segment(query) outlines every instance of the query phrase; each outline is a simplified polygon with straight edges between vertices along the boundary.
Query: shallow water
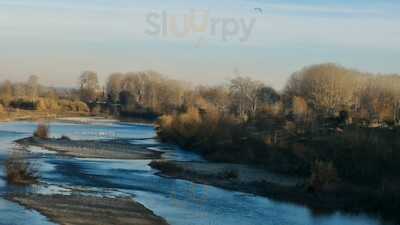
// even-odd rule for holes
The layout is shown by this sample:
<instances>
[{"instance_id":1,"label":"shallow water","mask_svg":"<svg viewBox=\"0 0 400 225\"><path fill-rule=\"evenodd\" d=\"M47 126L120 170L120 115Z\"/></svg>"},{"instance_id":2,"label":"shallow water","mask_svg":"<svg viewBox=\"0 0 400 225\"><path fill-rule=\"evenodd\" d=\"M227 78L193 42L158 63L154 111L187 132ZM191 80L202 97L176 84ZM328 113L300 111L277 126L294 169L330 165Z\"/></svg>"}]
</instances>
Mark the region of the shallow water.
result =
<instances>
[{"instance_id":1,"label":"shallow water","mask_svg":"<svg viewBox=\"0 0 400 225\"><path fill-rule=\"evenodd\" d=\"M353 225L357 224L376 225L387 225L376 217L365 215L351 215L338 212L323 215L315 214L305 207L287 203L273 201L267 198L237 192L227 191L222 189L181 180L163 178L155 175L155 171L148 166L149 160L115 160L81 159L60 156L39 148L32 148L32 159L40 169L41 179L46 185L35 186L27 190L19 190L6 184L3 179L0 179L0 194L4 195L11 191L30 191L45 194L69 194L77 191L88 195L113 196L128 196L132 197L164 218L172 225L253 225L257 224L276 225ZM122 138L151 138L155 136L154 128L150 126L106 123L88 125L60 123L52 123L51 128L52 136L57 137L66 135L74 139L105 139L117 137ZM0 224L50 224L47 219L35 212L24 208L0 198ZM15 122L11 123L0 123L0 164L14 146L12 141L19 138L29 136L35 128L36 124L31 122ZM166 151L165 157L173 159L193 161L203 161L201 157L193 153L187 152L173 146L160 143L155 139L148 139L144 140L131 140L131 144L147 144L156 149ZM4 178L4 173L1 169L0 175Z\"/></svg>"}]
</instances>

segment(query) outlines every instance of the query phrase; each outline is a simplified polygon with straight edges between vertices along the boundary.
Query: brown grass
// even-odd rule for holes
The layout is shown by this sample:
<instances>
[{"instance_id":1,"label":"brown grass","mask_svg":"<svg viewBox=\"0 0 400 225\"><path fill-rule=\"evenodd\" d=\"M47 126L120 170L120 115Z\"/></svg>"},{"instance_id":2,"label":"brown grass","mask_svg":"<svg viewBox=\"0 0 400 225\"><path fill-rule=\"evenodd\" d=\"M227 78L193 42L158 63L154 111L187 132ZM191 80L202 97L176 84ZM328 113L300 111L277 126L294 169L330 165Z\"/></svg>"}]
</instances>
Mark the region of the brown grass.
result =
<instances>
[{"instance_id":1,"label":"brown grass","mask_svg":"<svg viewBox=\"0 0 400 225\"><path fill-rule=\"evenodd\" d=\"M30 162L25 158L15 153L13 153L5 162L5 169L7 181L8 182L12 184L21 185L27 185L37 183L38 177L38 169Z\"/></svg>"}]
</instances>

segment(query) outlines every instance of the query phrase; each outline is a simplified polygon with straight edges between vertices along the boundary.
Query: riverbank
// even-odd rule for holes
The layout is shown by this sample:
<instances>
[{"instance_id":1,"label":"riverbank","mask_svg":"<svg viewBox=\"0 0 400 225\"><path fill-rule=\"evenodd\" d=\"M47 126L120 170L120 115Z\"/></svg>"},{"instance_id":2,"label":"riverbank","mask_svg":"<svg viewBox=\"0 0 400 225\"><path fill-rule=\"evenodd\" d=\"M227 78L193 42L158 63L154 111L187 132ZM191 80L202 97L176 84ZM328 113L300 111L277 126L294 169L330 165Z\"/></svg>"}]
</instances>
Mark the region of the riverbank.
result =
<instances>
[{"instance_id":1,"label":"riverbank","mask_svg":"<svg viewBox=\"0 0 400 225\"><path fill-rule=\"evenodd\" d=\"M121 118L110 116L94 116L87 113L51 113L34 111L24 110L19 110L14 112L6 112L0 113L0 122L26 121L45 121L66 123L79 124L84 124L107 123L113 123L125 125L133 125L154 126L155 122L154 120L149 120L130 118Z\"/></svg>"},{"instance_id":2,"label":"riverbank","mask_svg":"<svg viewBox=\"0 0 400 225\"><path fill-rule=\"evenodd\" d=\"M316 192L308 188L307 179L303 178L287 176L274 173L264 169L251 167L238 164L216 163L202 163L188 162L166 161L153 161L148 165L160 171L158 175L164 177L186 180L201 184L210 185L229 190L253 194L266 197L280 201L290 202L306 206L318 212L324 212L329 213L337 210L341 210L353 213L365 212L376 213L390 219L398 220L396 213L392 213L396 206L385 206L392 210L383 211L384 204L387 199L382 200L380 194L368 188L342 183L335 185L325 187L323 191Z\"/></svg>"},{"instance_id":3,"label":"riverbank","mask_svg":"<svg viewBox=\"0 0 400 225\"><path fill-rule=\"evenodd\" d=\"M133 160L142 159L160 159L163 152L148 149L146 145L133 145L117 140L72 140L68 138L61 138L57 139L53 138L45 139L34 137L29 137L17 140L15 142L25 147L34 146L41 147L48 150L53 151L66 156L85 158L115 159L129 159Z\"/></svg>"},{"instance_id":4,"label":"riverbank","mask_svg":"<svg viewBox=\"0 0 400 225\"><path fill-rule=\"evenodd\" d=\"M90 117L90 113L80 112L65 112L59 113L44 111L23 110L15 109L16 110L11 110L0 112L0 122L24 121L50 120L55 120L58 118L69 118L73 117L75 118Z\"/></svg>"},{"instance_id":5,"label":"riverbank","mask_svg":"<svg viewBox=\"0 0 400 225\"><path fill-rule=\"evenodd\" d=\"M82 117L84 116L78 117L72 117L74 116L69 117L65 116L66 117L58 117L54 119L55 121L60 122L66 123L83 124L103 123L118 123L119 121L119 120L112 118L97 116L88 116Z\"/></svg>"},{"instance_id":6,"label":"riverbank","mask_svg":"<svg viewBox=\"0 0 400 225\"><path fill-rule=\"evenodd\" d=\"M137 125L150 126L154 126L154 121L143 120L139 119L130 119L122 118L124 119L111 117L103 116L90 116L82 117L84 116L80 117L59 117L54 119L54 121L59 122L67 123L80 124L85 124L106 123L114 123L122 125Z\"/></svg>"},{"instance_id":7,"label":"riverbank","mask_svg":"<svg viewBox=\"0 0 400 225\"><path fill-rule=\"evenodd\" d=\"M98 225L120 224L129 225L168 225L168 223L162 218L156 215L150 210L129 198L107 198L90 196L76 195L47 195L31 194L27 195L17 194L13 194L6 197L9 200L18 203L28 208L36 210L50 219L50 220L62 225L73 224Z\"/></svg>"}]
</instances>

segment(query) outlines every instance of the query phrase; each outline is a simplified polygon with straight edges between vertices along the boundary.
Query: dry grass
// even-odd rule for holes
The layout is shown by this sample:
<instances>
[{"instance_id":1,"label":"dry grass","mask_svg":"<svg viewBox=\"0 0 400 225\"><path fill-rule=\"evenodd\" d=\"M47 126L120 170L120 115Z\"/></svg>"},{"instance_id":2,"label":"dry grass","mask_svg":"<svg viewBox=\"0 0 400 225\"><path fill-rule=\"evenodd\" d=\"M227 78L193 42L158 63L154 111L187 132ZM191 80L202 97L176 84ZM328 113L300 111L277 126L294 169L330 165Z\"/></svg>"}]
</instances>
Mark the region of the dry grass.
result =
<instances>
[{"instance_id":1,"label":"dry grass","mask_svg":"<svg viewBox=\"0 0 400 225\"><path fill-rule=\"evenodd\" d=\"M35 132L34 131L34 136L40 138L44 139L48 139L49 137L49 125L44 123L39 123Z\"/></svg>"},{"instance_id":2,"label":"dry grass","mask_svg":"<svg viewBox=\"0 0 400 225\"><path fill-rule=\"evenodd\" d=\"M5 169L7 181L8 182L12 184L21 185L27 185L37 183L38 177L38 171L37 167L30 162L24 157L16 153L12 153L10 157L5 161Z\"/></svg>"}]
</instances>

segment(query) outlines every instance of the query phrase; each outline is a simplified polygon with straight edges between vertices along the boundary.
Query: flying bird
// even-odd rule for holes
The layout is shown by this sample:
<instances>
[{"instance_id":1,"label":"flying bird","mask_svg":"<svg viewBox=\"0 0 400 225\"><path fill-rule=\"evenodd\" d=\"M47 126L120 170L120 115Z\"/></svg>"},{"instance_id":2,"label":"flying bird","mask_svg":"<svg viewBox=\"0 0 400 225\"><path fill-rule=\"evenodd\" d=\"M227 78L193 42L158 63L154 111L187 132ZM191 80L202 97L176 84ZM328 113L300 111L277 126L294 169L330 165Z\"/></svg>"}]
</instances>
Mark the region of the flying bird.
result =
<instances>
[{"instance_id":1,"label":"flying bird","mask_svg":"<svg viewBox=\"0 0 400 225\"><path fill-rule=\"evenodd\" d=\"M257 13L262 14L263 12L264 11L260 8L254 8L254 9Z\"/></svg>"}]
</instances>

